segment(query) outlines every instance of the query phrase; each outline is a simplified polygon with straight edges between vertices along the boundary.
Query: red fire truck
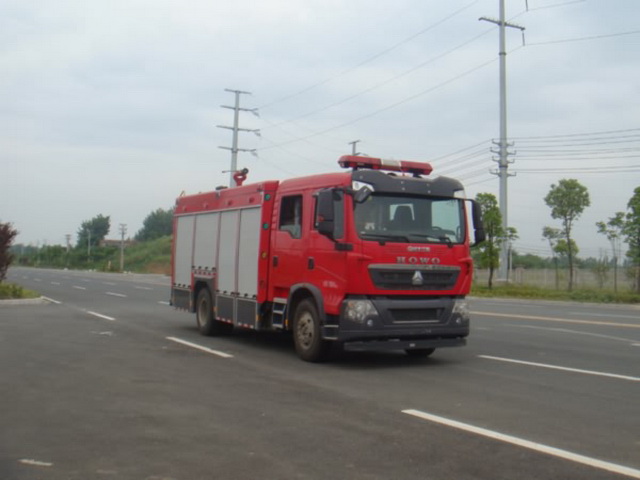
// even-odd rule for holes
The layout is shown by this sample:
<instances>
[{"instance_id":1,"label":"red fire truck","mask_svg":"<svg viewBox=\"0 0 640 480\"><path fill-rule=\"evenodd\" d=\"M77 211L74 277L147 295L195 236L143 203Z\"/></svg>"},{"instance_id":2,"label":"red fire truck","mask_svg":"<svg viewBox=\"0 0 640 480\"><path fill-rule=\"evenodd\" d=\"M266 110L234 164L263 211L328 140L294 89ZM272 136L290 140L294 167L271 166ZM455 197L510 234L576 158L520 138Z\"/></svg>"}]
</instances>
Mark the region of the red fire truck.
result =
<instances>
[{"instance_id":1,"label":"red fire truck","mask_svg":"<svg viewBox=\"0 0 640 480\"><path fill-rule=\"evenodd\" d=\"M430 178L431 164L356 156L342 156L338 165L350 170L286 180L242 185L247 170L237 173L235 187L181 197L176 200L173 239L171 304L195 314L199 331L205 335L222 335L237 327L259 330L292 331L296 352L305 361L322 361L332 343L352 351L399 349L418 356L428 356L437 348L465 345L469 330L469 314L465 297L472 283L471 236L476 244L484 239L479 206L466 198L460 181L445 177Z\"/></svg>"}]
</instances>

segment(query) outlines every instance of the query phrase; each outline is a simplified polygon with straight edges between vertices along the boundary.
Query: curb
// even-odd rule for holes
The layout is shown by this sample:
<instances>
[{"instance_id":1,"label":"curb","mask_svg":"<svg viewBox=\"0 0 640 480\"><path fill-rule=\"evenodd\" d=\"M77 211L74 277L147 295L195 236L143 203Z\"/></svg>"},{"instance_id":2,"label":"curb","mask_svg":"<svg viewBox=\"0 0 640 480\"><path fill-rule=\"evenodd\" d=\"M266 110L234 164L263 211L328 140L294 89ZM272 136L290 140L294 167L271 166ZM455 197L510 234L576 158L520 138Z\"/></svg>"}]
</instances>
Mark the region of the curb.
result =
<instances>
[{"instance_id":1,"label":"curb","mask_svg":"<svg viewBox=\"0 0 640 480\"><path fill-rule=\"evenodd\" d=\"M39 305L48 303L44 297L38 297L40 298L22 299L10 299L0 300L0 307L13 306L18 306Z\"/></svg>"}]
</instances>

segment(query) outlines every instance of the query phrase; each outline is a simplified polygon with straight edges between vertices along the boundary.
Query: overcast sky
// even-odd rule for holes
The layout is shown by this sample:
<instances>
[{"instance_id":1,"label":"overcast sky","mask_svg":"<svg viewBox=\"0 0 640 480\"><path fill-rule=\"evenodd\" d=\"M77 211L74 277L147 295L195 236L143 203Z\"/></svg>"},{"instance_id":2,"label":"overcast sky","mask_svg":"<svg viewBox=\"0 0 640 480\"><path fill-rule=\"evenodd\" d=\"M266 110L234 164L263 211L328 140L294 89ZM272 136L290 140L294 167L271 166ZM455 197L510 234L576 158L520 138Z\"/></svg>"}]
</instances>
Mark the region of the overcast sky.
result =
<instances>
[{"instance_id":1,"label":"overcast sky","mask_svg":"<svg viewBox=\"0 0 640 480\"><path fill-rule=\"evenodd\" d=\"M195 193L228 183L230 159L231 132L216 126L233 124L233 112L220 105L233 105L234 97L225 88L252 92L241 96L242 108L259 108L259 118L245 111L240 117L241 127L261 130L261 138L246 132L240 135L240 147L258 150L258 156L239 154L239 167L250 168L249 181L276 179L337 170L337 157L351 151L350 141L359 140L358 151L376 157L432 161L435 173L462 178L470 197L480 192L499 193L490 143L499 136L498 81L498 28L478 17L498 18L499 0L206 0L0 0L0 221L13 223L20 232L17 243L63 244L67 233L75 237L81 223L99 214L111 216L111 238L118 238L118 224L125 223L131 236L139 230L146 215L157 208L170 208L180 192ZM507 31L508 127L513 153L509 186L509 223L520 232L516 247L522 253L550 254L540 234L544 225L559 226L542 200L553 182L574 177L589 188L592 203L575 226L581 258L610 252L610 245L593 224L623 210L640 181L640 2L636 0L527 0L507 0L507 19L526 28L524 39L517 29Z\"/></svg>"}]
</instances>

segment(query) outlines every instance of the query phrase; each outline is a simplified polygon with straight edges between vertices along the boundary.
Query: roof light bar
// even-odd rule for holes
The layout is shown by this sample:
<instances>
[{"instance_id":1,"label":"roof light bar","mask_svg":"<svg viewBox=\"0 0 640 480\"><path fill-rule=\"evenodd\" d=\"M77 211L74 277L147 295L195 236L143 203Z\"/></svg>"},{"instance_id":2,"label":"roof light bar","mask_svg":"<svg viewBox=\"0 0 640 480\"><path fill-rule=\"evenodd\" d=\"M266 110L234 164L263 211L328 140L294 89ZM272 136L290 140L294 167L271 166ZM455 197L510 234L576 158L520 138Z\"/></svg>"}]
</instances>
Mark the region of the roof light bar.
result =
<instances>
[{"instance_id":1,"label":"roof light bar","mask_svg":"<svg viewBox=\"0 0 640 480\"><path fill-rule=\"evenodd\" d=\"M351 168L355 169L364 168L375 170L393 171L397 172L410 173L414 175L429 175L433 170L432 166L428 163L403 160L394 160L350 155L341 156L338 162L341 167L346 168Z\"/></svg>"}]
</instances>

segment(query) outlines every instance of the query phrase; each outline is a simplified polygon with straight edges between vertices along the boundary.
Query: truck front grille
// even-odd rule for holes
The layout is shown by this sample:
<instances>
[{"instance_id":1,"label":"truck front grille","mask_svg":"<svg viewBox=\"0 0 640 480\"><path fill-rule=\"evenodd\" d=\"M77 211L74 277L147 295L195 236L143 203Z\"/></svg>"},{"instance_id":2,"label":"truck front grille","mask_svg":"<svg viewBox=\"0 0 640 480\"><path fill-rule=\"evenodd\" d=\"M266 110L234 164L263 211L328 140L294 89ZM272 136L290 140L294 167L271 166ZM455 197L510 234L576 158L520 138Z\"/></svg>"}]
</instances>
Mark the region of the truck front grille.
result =
<instances>
[{"instance_id":1,"label":"truck front grille","mask_svg":"<svg viewBox=\"0 0 640 480\"><path fill-rule=\"evenodd\" d=\"M460 268L451 266L438 266L430 265L426 266L412 265L370 265L369 270L370 276L372 281L377 288L389 290L449 290L454 287L460 272Z\"/></svg>"},{"instance_id":2,"label":"truck front grille","mask_svg":"<svg viewBox=\"0 0 640 480\"><path fill-rule=\"evenodd\" d=\"M433 323L440 323L441 321L443 309L433 308L425 308L423 309L389 309L390 316L394 324Z\"/></svg>"}]
</instances>

